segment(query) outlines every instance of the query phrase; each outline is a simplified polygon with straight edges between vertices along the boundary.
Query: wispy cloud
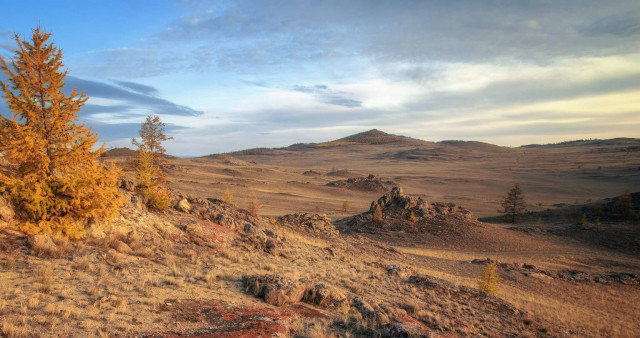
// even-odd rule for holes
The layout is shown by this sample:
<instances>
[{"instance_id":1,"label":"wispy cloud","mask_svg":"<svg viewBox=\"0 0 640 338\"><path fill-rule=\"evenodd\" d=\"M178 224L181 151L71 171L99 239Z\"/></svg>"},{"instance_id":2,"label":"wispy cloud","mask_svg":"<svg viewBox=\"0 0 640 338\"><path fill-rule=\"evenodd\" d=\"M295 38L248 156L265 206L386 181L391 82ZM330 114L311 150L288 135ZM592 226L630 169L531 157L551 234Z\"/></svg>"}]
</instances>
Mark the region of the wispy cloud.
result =
<instances>
[{"instance_id":1,"label":"wispy cloud","mask_svg":"<svg viewBox=\"0 0 640 338\"><path fill-rule=\"evenodd\" d=\"M103 113L114 113L114 107L119 108L124 108L124 112L130 113L133 110L138 110L138 115L143 114L197 116L203 113L188 107L174 103L156 96L158 90L152 87L131 82L119 83L120 86L98 81L83 79L71 76L68 76L66 80L68 89L75 87L79 90L84 90L90 98L107 99L113 102L107 106L95 105L89 109L90 112L99 113L101 108L105 109Z\"/></svg>"}]
</instances>

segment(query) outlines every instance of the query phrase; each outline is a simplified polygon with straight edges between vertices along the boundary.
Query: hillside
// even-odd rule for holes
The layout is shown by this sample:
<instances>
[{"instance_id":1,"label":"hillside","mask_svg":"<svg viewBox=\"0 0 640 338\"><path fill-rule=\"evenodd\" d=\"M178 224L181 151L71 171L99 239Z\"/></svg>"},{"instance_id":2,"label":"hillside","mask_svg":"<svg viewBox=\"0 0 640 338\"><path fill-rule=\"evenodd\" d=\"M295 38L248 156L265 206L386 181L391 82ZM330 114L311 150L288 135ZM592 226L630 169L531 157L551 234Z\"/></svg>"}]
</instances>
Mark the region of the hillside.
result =
<instances>
[{"instance_id":1,"label":"hillside","mask_svg":"<svg viewBox=\"0 0 640 338\"><path fill-rule=\"evenodd\" d=\"M627 260L624 265L599 264L603 252L577 256L579 247L517 232L501 231L502 250L478 255L464 251L465 245L481 239L471 228L485 229L495 234L496 226L477 222L469 211L448 203L427 203L421 198L405 196L399 188L373 201L383 209L388 230L403 232L404 211L413 211L419 218L415 226L424 228L432 240L407 242L405 238L387 234L383 243L355 233L340 234L325 215L298 213L275 218L256 216L231 204L213 198L205 199L172 192L172 209L162 213L148 212L139 202L132 183L122 181L127 202L114 222L94 224L89 230L85 241L72 242L44 235L26 236L9 227L0 226L0 283L12 286L0 290L0 305L3 316L2 333L11 337L53 331L55 335L79 336L84 334L155 337L160 336L315 336L374 336L395 337L418 336L482 335L577 336L597 336L614 325L623 333L637 331L636 312L639 260ZM485 263L498 260L501 280L499 297L491 296L474 288ZM578 294L597 293L602 287L611 290L596 316L607 321L595 321L586 311L593 305ZM533 255L530 250L580 258L589 268L571 269L571 259ZM554 302L558 296L554 289L572 297L561 304L565 321L558 321ZM437 238L449 243L449 254L431 251L429 242ZM349 227L357 227L368 218L367 212L352 216ZM625 314L616 313L624 299L630 301ZM517 245L521 254L510 254ZM529 301L534 291L536 302Z\"/></svg>"}]
</instances>

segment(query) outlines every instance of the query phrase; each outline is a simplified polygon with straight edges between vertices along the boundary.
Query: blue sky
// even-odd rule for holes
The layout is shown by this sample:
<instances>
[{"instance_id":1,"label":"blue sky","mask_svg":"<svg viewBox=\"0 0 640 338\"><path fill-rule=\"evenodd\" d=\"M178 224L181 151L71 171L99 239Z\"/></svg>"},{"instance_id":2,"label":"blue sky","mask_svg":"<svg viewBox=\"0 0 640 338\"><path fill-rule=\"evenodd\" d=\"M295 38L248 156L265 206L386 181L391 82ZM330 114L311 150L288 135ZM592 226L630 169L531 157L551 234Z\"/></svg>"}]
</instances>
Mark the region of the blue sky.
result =
<instances>
[{"instance_id":1,"label":"blue sky","mask_svg":"<svg viewBox=\"0 0 640 338\"><path fill-rule=\"evenodd\" d=\"M285 146L293 143L325 141L374 128L427 140L464 139L512 146L585 138L640 137L640 3L636 1L566 0L506 1L502 0L400 1L313 1L301 0L279 1L1 1L3 17L0 21L0 56L11 57L13 32L28 37L32 28L40 24L64 51L64 62L69 71L68 85L84 89L91 98L80 116L96 129L108 146L129 146L146 114L159 114L175 139L167 143L168 152L178 155L198 155L264 146Z\"/></svg>"}]
</instances>

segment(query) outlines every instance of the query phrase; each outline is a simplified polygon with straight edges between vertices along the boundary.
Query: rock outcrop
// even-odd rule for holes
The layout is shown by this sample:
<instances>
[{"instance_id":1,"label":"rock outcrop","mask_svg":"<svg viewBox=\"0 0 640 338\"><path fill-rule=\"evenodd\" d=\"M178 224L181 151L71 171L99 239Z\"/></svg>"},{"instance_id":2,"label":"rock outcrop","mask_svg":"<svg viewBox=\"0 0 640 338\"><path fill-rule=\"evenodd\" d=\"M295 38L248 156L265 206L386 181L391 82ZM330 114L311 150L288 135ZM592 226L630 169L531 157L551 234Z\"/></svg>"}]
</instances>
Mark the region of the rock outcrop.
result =
<instances>
[{"instance_id":1,"label":"rock outcrop","mask_svg":"<svg viewBox=\"0 0 640 338\"><path fill-rule=\"evenodd\" d=\"M388 191L388 190L384 183L374 175L370 175L367 177L363 177L351 178L344 180L334 181L326 184L327 186L334 187L344 188L363 191L372 192L384 192Z\"/></svg>"},{"instance_id":2,"label":"rock outcrop","mask_svg":"<svg viewBox=\"0 0 640 338\"><path fill-rule=\"evenodd\" d=\"M430 203L419 196L411 196L405 195L401 187L396 187L371 203L370 209L366 212L338 222L345 225L352 229L380 229L396 231L419 232L434 230L438 228L437 232L446 231L463 231L456 228L472 225L476 223L471 212L464 208L451 203L436 202Z\"/></svg>"}]
</instances>

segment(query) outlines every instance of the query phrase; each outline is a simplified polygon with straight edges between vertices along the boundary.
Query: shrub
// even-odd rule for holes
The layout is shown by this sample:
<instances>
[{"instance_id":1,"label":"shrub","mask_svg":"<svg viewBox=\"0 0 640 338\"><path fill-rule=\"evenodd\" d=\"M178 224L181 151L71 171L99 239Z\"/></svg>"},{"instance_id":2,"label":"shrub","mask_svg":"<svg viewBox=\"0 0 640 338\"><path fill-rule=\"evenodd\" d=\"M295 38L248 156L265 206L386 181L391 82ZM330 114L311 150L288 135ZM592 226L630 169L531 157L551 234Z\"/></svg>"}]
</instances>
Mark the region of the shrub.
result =
<instances>
[{"instance_id":1,"label":"shrub","mask_svg":"<svg viewBox=\"0 0 640 338\"><path fill-rule=\"evenodd\" d=\"M342 211L344 212L348 212L350 209L350 202L348 201L344 201L342 205Z\"/></svg>"}]
</instances>

